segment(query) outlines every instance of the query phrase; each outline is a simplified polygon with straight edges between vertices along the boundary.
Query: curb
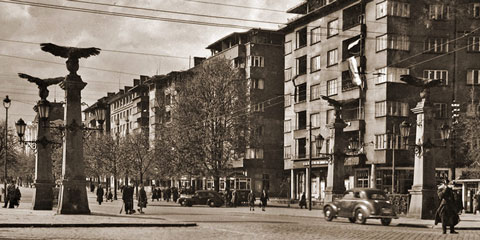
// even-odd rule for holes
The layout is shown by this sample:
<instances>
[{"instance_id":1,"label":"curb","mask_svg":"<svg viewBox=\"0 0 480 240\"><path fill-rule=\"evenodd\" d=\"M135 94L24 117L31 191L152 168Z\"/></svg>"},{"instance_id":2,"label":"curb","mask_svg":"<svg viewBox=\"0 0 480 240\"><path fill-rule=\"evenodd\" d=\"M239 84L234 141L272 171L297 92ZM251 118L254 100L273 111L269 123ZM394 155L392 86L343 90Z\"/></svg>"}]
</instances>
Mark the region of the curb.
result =
<instances>
[{"instance_id":1,"label":"curb","mask_svg":"<svg viewBox=\"0 0 480 240\"><path fill-rule=\"evenodd\" d=\"M401 227L405 227L420 228L434 228L434 226L432 225L415 224L402 223L400 223L395 226Z\"/></svg>"},{"instance_id":2,"label":"curb","mask_svg":"<svg viewBox=\"0 0 480 240\"><path fill-rule=\"evenodd\" d=\"M98 224L92 223L9 223L5 224L0 224L0 228L56 228L60 227L69 228L87 228L96 227L98 228L103 227L107 228L114 227L195 227L198 225L195 223L96 223Z\"/></svg>"}]
</instances>

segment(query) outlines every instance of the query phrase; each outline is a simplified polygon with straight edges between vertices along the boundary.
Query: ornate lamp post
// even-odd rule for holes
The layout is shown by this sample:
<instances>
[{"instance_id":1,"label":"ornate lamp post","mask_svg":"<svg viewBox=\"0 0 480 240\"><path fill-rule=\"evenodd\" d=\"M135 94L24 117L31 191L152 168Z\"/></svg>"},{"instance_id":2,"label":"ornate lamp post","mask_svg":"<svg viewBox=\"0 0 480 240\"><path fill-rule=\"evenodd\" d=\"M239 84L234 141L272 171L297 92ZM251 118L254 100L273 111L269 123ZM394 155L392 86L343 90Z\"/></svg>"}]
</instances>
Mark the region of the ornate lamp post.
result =
<instances>
[{"instance_id":1,"label":"ornate lamp post","mask_svg":"<svg viewBox=\"0 0 480 240\"><path fill-rule=\"evenodd\" d=\"M11 105L11 101L8 96L7 94L3 101L3 105L6 110L5 130L5 148L4 155L5 153L4 172L4 188L5 194L4 198L6 197L7 185L7 161L8 151L7 153L8 147L7 149L8 141L8 110Z\"/></svg>"}]
</instances>

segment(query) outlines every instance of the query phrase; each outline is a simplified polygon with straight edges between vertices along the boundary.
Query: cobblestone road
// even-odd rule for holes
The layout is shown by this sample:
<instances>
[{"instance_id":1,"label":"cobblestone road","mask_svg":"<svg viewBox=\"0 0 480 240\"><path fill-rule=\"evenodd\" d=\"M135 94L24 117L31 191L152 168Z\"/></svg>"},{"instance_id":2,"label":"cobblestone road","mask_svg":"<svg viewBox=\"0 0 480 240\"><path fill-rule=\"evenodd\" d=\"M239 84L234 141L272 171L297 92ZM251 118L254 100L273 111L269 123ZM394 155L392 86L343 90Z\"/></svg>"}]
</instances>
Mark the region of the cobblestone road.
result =
<instances>
[{"instance_id":1,"label":"cobblestone road","mask_svg":"<svg viewBox=\"0 0 480 240\"><path fill-rule=\"evenodd\" d=\"M190 207L181 207L177 205L156 202L149 205L144 215L137 214L128 216L135 220L140 218L144 220L161 218L170 221L196 222L198 227L166 228L134 228L130 227L116 228L10 228L6 229L0 228L0 239L137 239L173 239L177 240L186 239L202 240L207 239L305 239L366 239L370 240L379 239L383 240L410 239L415 240L432 239L480 239L480 230L460 230L458 235L441 235L441 229L402 227L393 224L387 227L381 225L379 220L369 220L366 225L352 224L344 219L337 219L331 222L326 222L321 216L321 211L317 217L315 213L310 216L294 216L283 214L282 211L293 211L291 209L269 208L264 213L257 208L255 212L249 212L246 207L234 208L212 208L200 206ZM94 203L93 196L90 203L90 208L94 214L117 214L122 202L105 203L100 206Z\"/></svg>"}]
</instances>

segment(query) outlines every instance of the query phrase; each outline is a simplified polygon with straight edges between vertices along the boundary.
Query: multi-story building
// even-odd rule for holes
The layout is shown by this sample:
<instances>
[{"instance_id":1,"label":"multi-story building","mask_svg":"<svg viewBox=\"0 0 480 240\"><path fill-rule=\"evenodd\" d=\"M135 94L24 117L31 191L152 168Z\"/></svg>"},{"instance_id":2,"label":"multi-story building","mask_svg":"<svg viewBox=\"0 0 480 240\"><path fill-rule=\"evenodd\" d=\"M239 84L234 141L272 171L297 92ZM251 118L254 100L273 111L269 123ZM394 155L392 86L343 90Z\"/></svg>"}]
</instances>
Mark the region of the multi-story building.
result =
<instances>
[{"instance_id":1,"label":"multi-story building","mask_svg":"<svg viewBox=\"0 0 480 240\"><path fill-rule=\"evenodd\" d=\"M140 76L140 79L134 79L134 86L126 86L118 92L113 95L109 96L107 102L109 106L110 118L110 128L113 135L118 133L123 136L134 131L148 131L148 116L149 112L148 103L148 86L144 83L148 80L148 76Z\"/></svg>"},{"instance_id":2,"label":"multi-story building","mask_svg":"<svg viewBox=\"0 0 480 240\"><path fill-rule=\"evenodd\" d=\"M278 195L281 191L280 187L283 178L282 137L282 130L283 112L281 95L283 91L283 34L277 31L258 29L252 29L245 32L235 32L211 44L206 48L212 51L212 58L221 57L231 60L233 66L244 69L249 88L248 93L251 108L256 114L255 126L259 141L246 149L245 159L239 161L235 161L233 167L236 173L235 177L244 182L244 187L253 189L258 194L264 189L268 190L271 195Z\"/></svg>"},{"instance_id":3,"label":"multi-story building","mask_svg":"<svg viewBox=\"0 0 480 240\"><path fill-rule=\"evenodd\" d=\"M109 92L106 96L99 99L93 104L89 106L85 109L83 110L84 114L84 125L90 128L98 128L100 127L98 121L97 121L99 118L97 109L101 108L105 109L105 111L104 122L102 127L104 131L108 134L110 131L111 127L110 112L110 108L108 104L108 100L109 98L114 96L116 94L114 93Z\"/></svg>"},{"instance_id":4,"label":"multi-story building","mask_svg":"<svg viewBox=\"0 0 480 240\"><path fill-rule=\"evenodd\" d=\"M421 78L442 79L442 85L431 90L431 100L434 106L434 118L431 124L438 130L443 123L451 124L450 113L453 100L462 105L461 109L478 109L478 100L473 101L475 107L469 107L470 92L479 82L480 62L470 60L480 55L480 14L480 4L465 0L446 1L338 0L306 0L287 11L299 15L280 30L285 33L285 98L284 149L285 169L290 171L291 190L292 198L298 198L302 192L306 192L308 159L312 157L312 196L323 199L328 165L322 154L331 153L332 140L327 125L333 118L334 109L321 99L321 95L328 96L343 103L342 117L347 124L343 136L344 140L360 143L360 148L351 155L346 148L347 157L345 161L345 187L376 187L389 192L408 193L413 181L414 148L407 146L413 144L414 127L406 143L400 136L399 124L405 120L415 123L415 115L410 111L420 99L419 90L400 81L400 75L408 74ZM451 154L449 148L436 148L434 157L437 165L437 177L452 177L456 154ZM358 65L362 81L360 86L353 84L348 59L353 56ZM315 138L319 133L326 138L321 154L316 152ZM432 140L434 145L441 146L440 133L435 133L438 137ZM392 185L392 169L395 169L394 179Z\"/></svg>"}]
</instances>

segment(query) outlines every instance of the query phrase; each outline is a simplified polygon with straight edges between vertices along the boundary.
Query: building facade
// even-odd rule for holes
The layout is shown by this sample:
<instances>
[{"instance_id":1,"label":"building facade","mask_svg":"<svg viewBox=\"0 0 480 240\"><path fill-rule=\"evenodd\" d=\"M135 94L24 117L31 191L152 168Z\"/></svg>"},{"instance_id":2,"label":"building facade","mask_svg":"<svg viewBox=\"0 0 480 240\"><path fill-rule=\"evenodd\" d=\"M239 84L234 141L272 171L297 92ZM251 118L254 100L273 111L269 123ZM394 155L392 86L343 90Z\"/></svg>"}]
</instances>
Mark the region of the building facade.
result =
<instances>
[{"instance_id":1,"label":"building facade","mask_svg":"<svg viewBox=\"0 0 480 240\"><path fill-rule=\"evenodd\" d=\"M443 146L439 130L443 123L451 125L451 103L460 103L462 112L476 108L469 105L471 91L477 94L479 62L469 60L479 55L479 4L472 1L449 1L331 0L307 0L292 8L287 12L299 14L297 18L291 20L281 31L285 33L285 92L284 149L285 169L290 171L291 195L294 199L306 191L308 160L312 158L312 196L323 200L328 166L324 156L331 153L332 138L326 125L333 119L334 109L321 99L322 94L342 102L342 118L347 124L342 138L351 144L345 150L345 187L376 187L388 192L408 193L413 181L414 146L414 126L408 139L401 138L399 124L406 120L415 125L415 115L410 111L420 99L419 95L420 89L407 85L400 80L400 75L407 74L426 79L442 79L442 85L432 89L431 94L434 110L433 123L438 132L432 141L435 146ZM445 147L435 147L437 178L454 177L454 168L462 159L457 159L453 142ZM320 153L316 152L315 137L320 134L327 139ZM361 83L357 86L352 79L352 71L360 75ZM358 63L358 68L348 67L351 62ZM355 141L359 146L352 150Z\"/></svg>"},{"instance_id":2,"label":"building facade","mask_svg":"<svg viewBox=\"0 0 480 240\"><path fill-rule=\"evenodd\" d=\"M258 29L252 29L245 32L235 32L211 44L206 48L212 51L212 58L221 57L230 60L233 66L244 70L246 79L248 83L248 93L251 111L255 113L255 132L258 136L259 141L247 148L244 160L233 162L234 176L246 182L245 186L252 189L259 195L264 188L272 195L277 196L282 194L286 196L288 189L281 189L284 176L282 154L282 124L284 118L282 106L283 100L281 95L283 91L283 34L277 31Z\"/></svg>"}]
</instances>

